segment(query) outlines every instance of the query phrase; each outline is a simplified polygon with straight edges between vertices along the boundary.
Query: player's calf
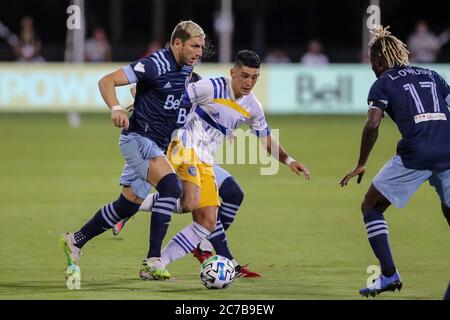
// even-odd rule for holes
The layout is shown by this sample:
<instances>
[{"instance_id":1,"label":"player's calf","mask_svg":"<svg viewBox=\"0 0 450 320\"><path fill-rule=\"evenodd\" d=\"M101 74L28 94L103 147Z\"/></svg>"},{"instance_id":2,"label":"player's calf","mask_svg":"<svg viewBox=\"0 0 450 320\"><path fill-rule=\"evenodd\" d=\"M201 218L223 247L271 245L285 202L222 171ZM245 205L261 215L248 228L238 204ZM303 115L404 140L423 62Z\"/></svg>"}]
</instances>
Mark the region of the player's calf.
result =
<instances>
[{"instance_id":1,"label":"player's calf","mask_svg":"<svg viewBox=\"0 0 450 320\"><path fill-rule=\"evenodd\" d=\"M152 211L150 231L150 245L147 257L149 258L156 257L161 257L161 250L162 242L167 232L176 203L181 194L182 190L181 184L178 176L174 173L170 173L161 178L156 187L160 196L158 198L154 203Z\"/></svg>"}]
</instances>

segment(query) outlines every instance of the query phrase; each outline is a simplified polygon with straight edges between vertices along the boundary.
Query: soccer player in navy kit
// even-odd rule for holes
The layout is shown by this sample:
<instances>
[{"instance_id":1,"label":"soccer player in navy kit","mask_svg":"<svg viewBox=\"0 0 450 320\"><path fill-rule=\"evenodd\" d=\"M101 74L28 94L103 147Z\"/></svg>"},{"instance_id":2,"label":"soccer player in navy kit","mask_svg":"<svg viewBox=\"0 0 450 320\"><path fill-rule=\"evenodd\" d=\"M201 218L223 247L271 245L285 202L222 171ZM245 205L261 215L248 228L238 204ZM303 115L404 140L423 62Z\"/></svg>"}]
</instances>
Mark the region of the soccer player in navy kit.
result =
<instances>
[{"instance_id":1,"label":"soccer player in navy kit","mask_svg":"<svg viewBox=\"0 0 450 320\"><path fill-rule=\"evenodd\" d=\"M205 35L201 27L192 21L182 21L174 29L171 37L170 48L161 49L146 57L103 77L98 83L102 96L112 113L111 117L114 125L123 129L119 141L121 151L126 161L120 180L123 189L117 200L104 206L80 229L73 233L66 233L61 236L61 241L69 267L77 264L83 245L96 236L113 227L119 221L135 214L143 200L148 194L152 184L161 195L155 204L152 211L150 231L150 246L146 261L149 272L154 279L167 279L171 276L161 263L161 246L169 225L174 207L182 191L181 183L164 154L171 139L172 132L179 127L177 121L181 99L192 72L192 67L202 55L205 39ZM138 83L133 113L130 118L120 105L115 93L115 87L129 84ZM68 268L68 277L74 269Z\"/></svg>"},{"instance_id":2,"label":"soccer player in navy kit","mask_svg":"<svg viewBox=\"0 0 450 320\"><path fill-rule=\"evenodd\" d=\"M369 54L372 68L377 78L369 91L368 100L369 107L367 120L362 135L359 160L355 168L340 181L340 186L345 186L353 176L358 176L358 184L364 175L366 162L377 138L379 126L385 111L396 124L402 136L397 146L397 153L380 171L375 177L362 203L361 207L369 241L373 251L380 263L382 274L369 286L358 291L364 296L375 295L385 291L401 290L402 284L401 279L396 267L391 252L388 239L388 228L383 213L392 204L398 207L403 207L416 190L427 180L434 187L440 198L443 213L450 226L450 114L447 106L450 105L450 88L443 78L434 71L409 65L408 52L405 45L381 25L372 30L373 36L369 45Z\"/></svg>"}]
</instances>

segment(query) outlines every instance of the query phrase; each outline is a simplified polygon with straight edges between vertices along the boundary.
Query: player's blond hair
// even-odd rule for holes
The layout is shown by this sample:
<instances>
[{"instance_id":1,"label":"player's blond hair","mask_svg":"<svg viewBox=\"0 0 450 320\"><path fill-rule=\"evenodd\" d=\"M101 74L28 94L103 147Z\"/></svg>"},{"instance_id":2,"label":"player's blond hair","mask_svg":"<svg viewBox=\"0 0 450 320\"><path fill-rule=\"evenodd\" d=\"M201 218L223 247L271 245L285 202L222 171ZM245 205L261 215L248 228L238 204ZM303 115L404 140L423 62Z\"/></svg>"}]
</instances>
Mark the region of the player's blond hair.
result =
<instances>
[{"instance_id":1,"label":"player's blond hair","mask_svg":"<svg viewBox=\"0 0 450 320\"><path fill-rule=\"evenodd\" d=\"M373 54L374 56L383 57L391 68L397 65L402 66L410 64L409 59L409 52L406 45L388 31L389 25L385 29L381 24L369 31L373 34L371 40L369 43L369 55Z\"/></svg>"},{"instance_id":2,"label":"player's blond hair","mask_svg":"<svg viewBox=\"0 0 450 320\"><path fill-rule=\"evenodd\" d=\"M171 36L171 44L175 43L175 39L180 39L183 43L188 40L195 37L200 37L205 38L205 34L202 28L196 23L190 20L186 20L188 21L180 21L174 29Z\"/></svg>"}]
</instances>

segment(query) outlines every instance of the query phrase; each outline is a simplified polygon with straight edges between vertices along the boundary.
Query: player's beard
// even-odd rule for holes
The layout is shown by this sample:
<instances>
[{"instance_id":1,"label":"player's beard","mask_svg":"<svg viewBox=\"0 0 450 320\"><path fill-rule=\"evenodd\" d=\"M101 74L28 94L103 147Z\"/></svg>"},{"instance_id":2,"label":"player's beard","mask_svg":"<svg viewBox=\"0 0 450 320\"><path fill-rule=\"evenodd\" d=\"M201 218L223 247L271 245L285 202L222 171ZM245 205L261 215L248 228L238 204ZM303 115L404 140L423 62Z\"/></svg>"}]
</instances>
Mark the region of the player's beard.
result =
<instances>
[{"instance_id":1,"label":"player's beard","mask_svg":"<svg viewBox=\"0 0 450 320\"><path fill-rule=\"evenodd\" d=\"M184 55L181 51L180 56L180 61L182 65L186 65L193 66L196 62L197 59L196 58L193 62L189 61L192 59L188 57L190 56Z\"/></svg>"}]
</instances>

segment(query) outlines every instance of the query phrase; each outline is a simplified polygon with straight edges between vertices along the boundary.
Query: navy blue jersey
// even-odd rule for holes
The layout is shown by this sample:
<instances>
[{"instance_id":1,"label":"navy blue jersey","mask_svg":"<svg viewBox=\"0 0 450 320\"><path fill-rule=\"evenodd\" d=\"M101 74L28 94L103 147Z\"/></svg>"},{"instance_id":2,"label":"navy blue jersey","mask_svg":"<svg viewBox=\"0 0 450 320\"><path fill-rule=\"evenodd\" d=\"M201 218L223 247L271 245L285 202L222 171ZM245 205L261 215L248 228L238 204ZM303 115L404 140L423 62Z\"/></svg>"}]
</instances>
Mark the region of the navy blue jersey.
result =
<instances>
[{"instance_id":1,"label":"navy blue jersey","mask_svg":"<svg viewBox=\"0 0 450 320\"><path fill-rule=\"evenodd\" d=\"M385 111L397 125L402 137L397 146L397 153L407 168L425 170L441 170L450 169L450 116L448 106L450 102L450 88L443 78L434 71L418 67L407 66L392 68L384 72L375 82L370 89L368 97L369 108L377 107Z\"/></svg>"},{"instance_id":2,"label":"navy blue jersey","mask_svg":"<svg viewBox=\"0 0 450 320\"><path fill-rule=\"evenodd\" d=\"M130 118L130 125L128 130L124 129L121 133L135 132L147 137L157 143L161 150L165 151L171 139L172 132L182 126L185 120L186 113L186 109L180 108L180 104L192 71L192 67L188 66L178 67L174 56L170 48L161 49L146 57L128 65L123 68L130 83L137 83L133 114Z\"/></svg>"}]
</instances>

